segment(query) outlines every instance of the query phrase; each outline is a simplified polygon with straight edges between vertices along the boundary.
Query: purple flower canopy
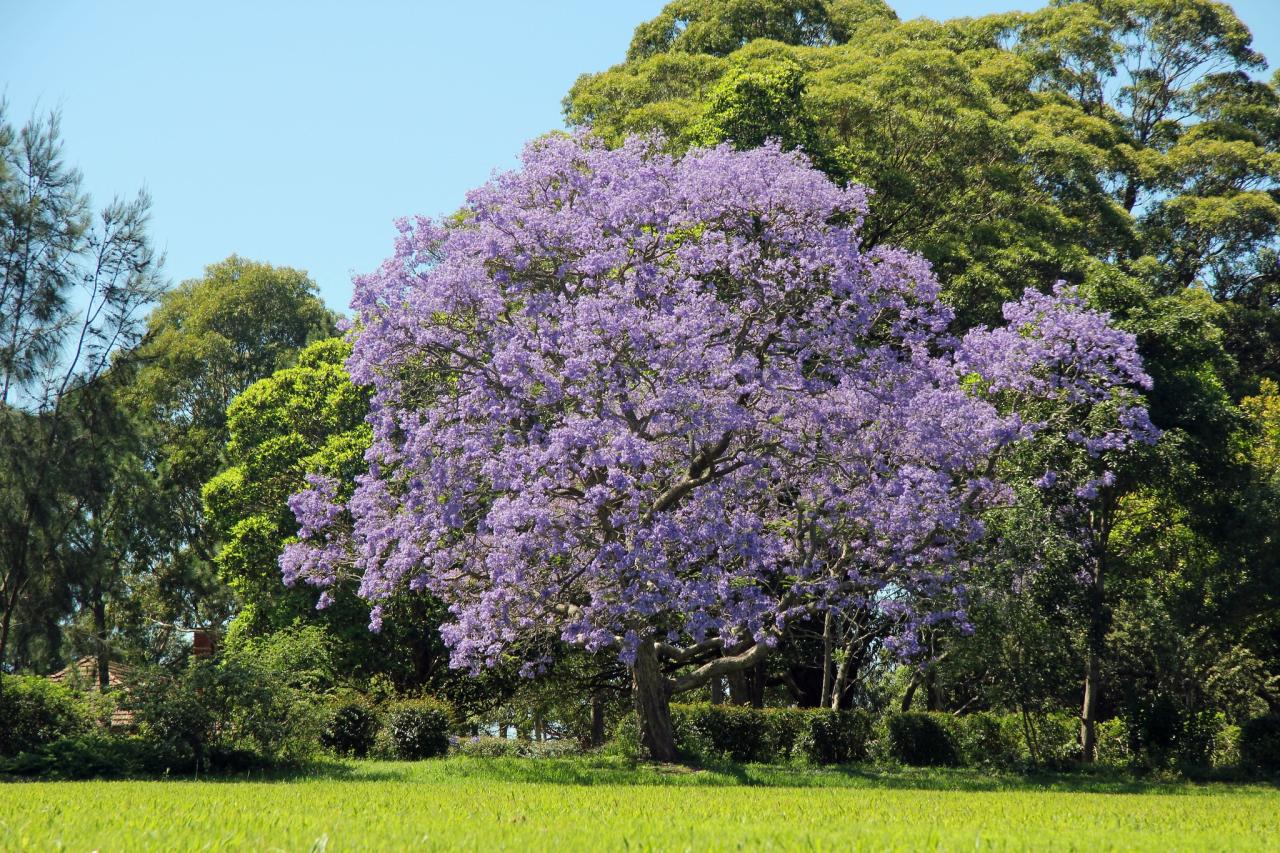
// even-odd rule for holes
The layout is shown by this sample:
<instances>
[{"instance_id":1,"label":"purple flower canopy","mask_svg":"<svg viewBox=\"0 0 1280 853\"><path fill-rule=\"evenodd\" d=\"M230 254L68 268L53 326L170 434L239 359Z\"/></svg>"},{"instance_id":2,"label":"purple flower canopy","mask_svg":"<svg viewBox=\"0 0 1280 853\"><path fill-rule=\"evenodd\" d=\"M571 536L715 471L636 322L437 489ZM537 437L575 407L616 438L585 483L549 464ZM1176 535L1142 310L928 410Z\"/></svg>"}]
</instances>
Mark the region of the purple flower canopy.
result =
<instances>
[{"instance_id":1,"label":"purple flower canopy","mask_svg":"<svg viewBox=\"0 0 1280 853\"><path fill-rule=\"evenodd\" d=\"M868 201L862 188L840 189L798 155L769 146L741 153L722 146L669 157L658 139L635 138L613 151L582 136L546 136L525 148L522 169L499 176L469 195L465 211L449 223L402 222L395 253L376 273L356 279L353 380L374 387L369 468L344 503L340 484L320 476L290 502L303 529L280 559L285 579L325 587L350 574L359 577L361 595L376 603L406 589L430 591L449 605L453 620L442 629L456 666L490 666L515 641L551 637L591 650L614 648L628 661L640 641L775 643L791 621L833 609L875 606L920 619L955 615L959 580L985 508L1009 495L991 476L997 452L1037 431L995 398L1007 391L1079 404L1108 400L1144 379L1132 340L1066 290L1012 306L1011 329L976 330L954 356L949 312L928 263L900 249L861 249L857 232Z\"/></svg>"}]
</instances>

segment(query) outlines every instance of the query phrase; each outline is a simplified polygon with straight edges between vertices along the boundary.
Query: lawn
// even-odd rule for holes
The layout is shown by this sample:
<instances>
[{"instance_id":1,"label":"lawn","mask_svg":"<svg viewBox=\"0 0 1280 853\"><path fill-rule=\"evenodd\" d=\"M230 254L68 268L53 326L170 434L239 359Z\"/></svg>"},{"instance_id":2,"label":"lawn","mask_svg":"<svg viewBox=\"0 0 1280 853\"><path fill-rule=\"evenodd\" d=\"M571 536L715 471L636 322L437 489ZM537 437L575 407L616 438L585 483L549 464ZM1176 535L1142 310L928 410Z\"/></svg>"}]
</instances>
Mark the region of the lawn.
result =
<instances>
[{"instance_id":1,"label":"lawn","mask_svg":"<svg viewBox=\"0 0 1280 853\"><path fill-rule=\"evenodd\" d=\"M1133 850L1242 850L1280 847L1280 789L1253 786L1146 784L1108 778L991 776L962 771L793 770L747 766L698 771L630 766L606 759L537 760L455 758L415 764L371 762L336 764L305 775L253 780L46 782L0 784L0 850L356 850L379 849L730 850L734 849L869 850Z\"/></svg>"}]
</instances>

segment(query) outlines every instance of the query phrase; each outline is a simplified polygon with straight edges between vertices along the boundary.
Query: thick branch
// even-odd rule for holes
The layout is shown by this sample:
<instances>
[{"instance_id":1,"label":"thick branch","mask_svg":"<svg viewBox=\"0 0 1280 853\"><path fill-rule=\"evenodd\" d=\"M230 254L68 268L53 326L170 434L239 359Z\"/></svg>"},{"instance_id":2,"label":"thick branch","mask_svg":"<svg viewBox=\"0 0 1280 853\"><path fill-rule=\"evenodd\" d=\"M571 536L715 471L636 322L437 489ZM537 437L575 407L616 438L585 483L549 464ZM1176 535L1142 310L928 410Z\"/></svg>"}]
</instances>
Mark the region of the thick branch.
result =
<instances>
[{"instance_id":1,"label":"thick branch","mask_svg":"<svg viewBox=\"0 0 1280 853\"><path fill-rule=\"evenodd\" d=\"M747 669L764 660L769 650L768 646L761 642L757 642L740 654L718 658L703 665L687 674L668 681L668 694L673 695L697 688L720 676Z\"/></svg>"}]
</instances>

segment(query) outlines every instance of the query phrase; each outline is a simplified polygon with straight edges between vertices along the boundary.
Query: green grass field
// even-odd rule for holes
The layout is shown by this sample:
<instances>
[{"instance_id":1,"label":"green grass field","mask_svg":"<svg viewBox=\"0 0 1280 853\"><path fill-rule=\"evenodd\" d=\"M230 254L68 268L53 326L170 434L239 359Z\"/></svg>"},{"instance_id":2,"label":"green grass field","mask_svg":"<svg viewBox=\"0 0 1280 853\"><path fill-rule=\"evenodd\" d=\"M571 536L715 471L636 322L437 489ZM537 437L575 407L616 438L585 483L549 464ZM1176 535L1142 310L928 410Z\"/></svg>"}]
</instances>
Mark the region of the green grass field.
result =
<instances>
[{"instance_id":1,"label":"green grass field","mask_svg":"<svg viewBox=\"0 0 1280 853\"><path fill-rule=\"evenodd\" d=\"M748 766L706 771L629 766L606 759L541 760L455 758L415 764L370 762L341 764L303 776L256 780L41 782L0 784L0 850L375 850L396 849L703 850L1238 850L1280 849L1280 790L1260 786L1152 785L1103 778L1057 777L997 777L962 771L791 770Z\"/></svg>"}]
</instances>

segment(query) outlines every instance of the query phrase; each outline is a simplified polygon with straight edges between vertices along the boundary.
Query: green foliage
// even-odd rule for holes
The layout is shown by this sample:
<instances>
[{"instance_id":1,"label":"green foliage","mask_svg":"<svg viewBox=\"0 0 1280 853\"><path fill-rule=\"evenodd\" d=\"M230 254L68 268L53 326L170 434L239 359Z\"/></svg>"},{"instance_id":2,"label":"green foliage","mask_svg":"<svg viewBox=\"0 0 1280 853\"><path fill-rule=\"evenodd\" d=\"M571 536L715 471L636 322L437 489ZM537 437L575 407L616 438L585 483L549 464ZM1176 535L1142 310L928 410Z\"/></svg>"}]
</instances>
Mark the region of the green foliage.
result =
<instances>
[{"instance_id":1,"label":"green foliage","mask_svg":"<svg viewBox=\"0 0 1280 853\"><path fill-rule=\"evenodd\" d=\"M473 737L459 741L457 753L465 756L485 758L557 759L579 755L584 752L580 742L570 739L560 739L540 741L492 737Z\"/></svg>"},{"instance_id":2,"label":"green foliage","mask_svg":"<svg viewBox=\"0 0 1280 853\"><path fill-rule=\"evenodd\" d=\"M861 761L867 759L871 728L870 716L863 710L846 710L815 709L804 711L795 743L795 752L803 756L814 765L843 764Z\"/></svg>"},{"instance_id":3,"label":"green foliage","mask_svg":"<svg viewBox=\"0 0 1280 853\"><path fill-rule=\"evenodd\" d=\"M246 668L263 670L286 686L314 694L327 693L334 688L338 680L338 667L335 663L335 638L321 626L296 624L262 637L233 636L228 638L223 651L224 659Z\"/></svg>"},{"instance_id":4,"label":"green foliage","mask_svg":"<svg viewBox=\"0 0 1280 853\"><path fill-rule=\"evenodd\" d=\"M380 725L377 713L365 703L356 701L348 701L334 707L320 736L320 741L324 746L340 755L348 755L363 759L373 747Z\"/></svg>"},{"instance_id":5,"label":"green foliage","mask_svg":"<svg viewBox=\"0 0 1280 853\"><path fill-rule=\"evenodd\" d=\"M1280 774L1280 714L1273 713L1249 720L1240 727L1238 746L1240 762L1247 768L1266 774Z\"/></svg>"},{"instance_id":6,"label":"green foliage","mask_svg":"<svg viewBox=\"0 0 1280 853\"><path fill-rule=\"evenodd\" d=\"M66 737L71 737L88 731L93 722L88 707L75 692L64 686L39 677L0 675L0 733L0 756L11 756L40 747Z\"/></svg>"},{"instance_id":7,"label":"green foliage","mask_svg":"<svg viewBox=\"0 0 1280 853\"><path fill-rule=\"evenodd\" d=\"M678 748L684 753L703 760L726 760L739 762L784 763L799 759L817 765L852 763L866 759L871 729L870 717L863 711L832 711L827 709L773 708L760 709L740 705L699 703L672 705L672 717ZM617 736L626 737L630 732L624 728Z\"/></svg>"},{"instance_id":8,"label":"green foliage","mask_svg":"<svg viewBox=\"0 0 1280 853\"><path fill-rule=\"evenodd\" d=\"M956 719L954 735L964 764L968 766L1001 769L1011 769L1027 765L1025 742L1019 717L1015 715L1002 715L986 712L977 712L964 715Z\"/></svg>"},{"instance_id":9,"label":"green foliage","mask_svg":"<svg viewBox=\"0 0 1280 853\"><path fill-rule=\"evenodd\" d=\"M316 285L303 271L232 257L207 267L203 277L185 281L165 295L148 319L148 337L138 353L141 366L124 395L147 431L143 456L152 477L147 498L153 508L140 527L148 546L130 581L134 609L131 628L152 643L158 638L145 636L147 623L219 624L235 612L235 599L213 564L219 541L228 532L205 516L202 487L222 469L229 434L228 405L255 382L289 366L307 343L334 335L336 318L318 297ZM264 474L263 485L273 481Z\"/></svg>"},{"instance_id":10,"label":"green foliage","mask_svg":"<svg viewBox=\"0 0 1280 853\"><path fill-rule=\"evenodd\" d=\"M698 704L698 705L672 705L672 722L675 729L677 747L699 757L726 759L737 762L766 761L774 760L777 749L766 715L761 711L747 706Z\"/></svg>"},{"instance_id":11,"label":"green foliage","mask_svg":"<svg viewBox=\"0 0 1280 853\"><path fill-rule=\"evenodd\" d=\"M125 737L98 732L92 732L74 737L65 737L0 762L0 774L23 777L65 779L102 779L142 776L156 777L177 773L206 772L211 769L232 772L250 768L261 763L255 754L231 750L215 750L202 766L197 766L191 754L159 740L136 736Z\"/></svg>"},{"instance_id":12,"label":"green foliage","mask_svg":"<svg viewBox=\"0 0 1280 853\"><path fill-rule=\"evenodd\" d=\"M249 752L265 763L305 759L314 753L324 721L323 709L314 695L285 685L276 673L234 658L218 660L192 659L185 670L175 674L158 670L142 671L129 688L125 705L133 710L142 735L188 758L197 767L208 767L216 756Z\"/></svg>"},{"instance_id":13,"label":"green foliage","mask_svg":"<svg viewBox=\"0 0 1280 853\"><path fill-rule=\"evenodd\" d=\"M908 765L915 766L959 766L962 762L961 750L954 721L949 715L936 714L924 712L908 712L889 716L887 723L890 751L893 757Z\"/></svg>"},{"instance_id":14,"label":"green foliage","mask_svg":"<svg viewBox=\"0 0 1280 853\"><path fill-rule=\"evenodd\" d=\"M277 558L298 528L287 502L289 496L303 487L305 473L325 473L349 485L360 470L371 435L364 420L368 410L368 391L353 385L343 365L351 347L339 337L316 341L297 355L297 361L252 384L232 401L226 412L226 468L203 485L203 501L207 520L222 542L215 559L219 574L235 593L241 608L228 630L228 645L250 656L282 654L285 646L312 660L306 665L316 689L328 689L337 681L358 682L382 671L406 687L419 687L445 669L443 648L434 631L439 609L429 602L393 606L386 631L376 635L368 630L369 608L349 584L332 590L336 601L321 612L316 609L316 592L309 588L286 589L282 584Z\"/></svg>"},{"instance_id":15,"label":"green foliage","mask_svg":"<svg viewBox=\"0 0 1280 853\"><path fill-rule=\"evenodd\" d=\"M453 727L453 715L451 707L437 700L427 699L401 701L388 710L385 716L385 725L394 754L398 758L404 760L418 760L443 756L448 750L450 733Z\"/></svg>"}]
</instances>

